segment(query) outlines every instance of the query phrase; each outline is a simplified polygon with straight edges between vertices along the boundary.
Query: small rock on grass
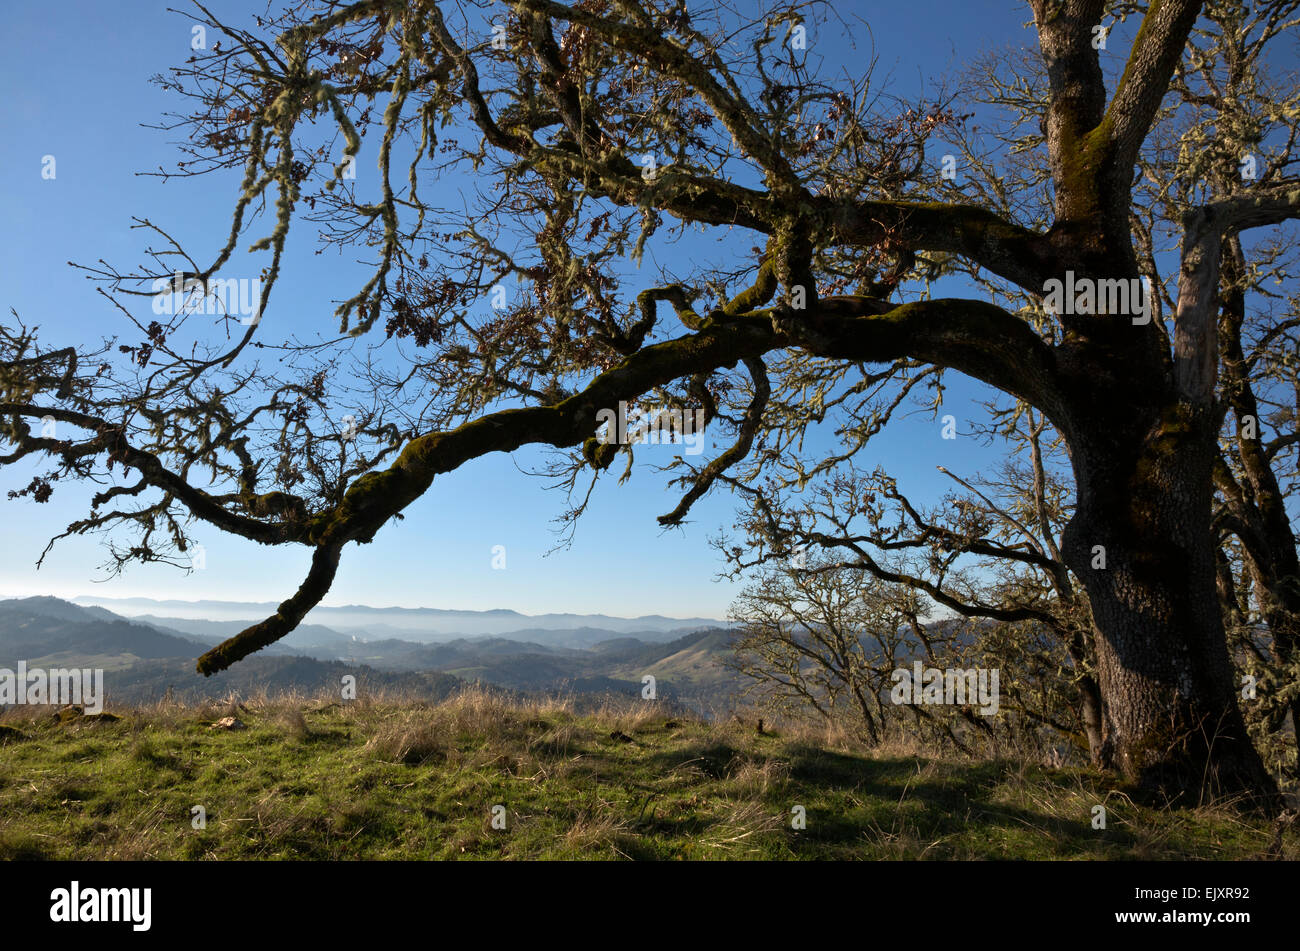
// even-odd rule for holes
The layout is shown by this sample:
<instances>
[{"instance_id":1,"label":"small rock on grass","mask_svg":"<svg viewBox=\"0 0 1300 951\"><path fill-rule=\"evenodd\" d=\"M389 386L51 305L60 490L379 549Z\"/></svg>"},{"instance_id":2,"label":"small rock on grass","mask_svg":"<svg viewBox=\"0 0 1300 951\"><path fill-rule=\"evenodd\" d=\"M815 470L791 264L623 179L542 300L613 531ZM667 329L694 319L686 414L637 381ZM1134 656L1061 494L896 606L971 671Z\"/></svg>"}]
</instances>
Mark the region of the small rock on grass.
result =
<instances>
[{"instance_id":1,"label":"small rock on grass","mask_svg":"<svg viewBox=\"0 0 1300 951\"><path fill-rule=\"evenodd\" d=\"M81 720L96 722L112 722L121 721L121 717L115 714L105 712L86 714L82 706L78 705L70 705L59 710L51 715L55 723L68 723Z\"/></svg>"}]
</instances>

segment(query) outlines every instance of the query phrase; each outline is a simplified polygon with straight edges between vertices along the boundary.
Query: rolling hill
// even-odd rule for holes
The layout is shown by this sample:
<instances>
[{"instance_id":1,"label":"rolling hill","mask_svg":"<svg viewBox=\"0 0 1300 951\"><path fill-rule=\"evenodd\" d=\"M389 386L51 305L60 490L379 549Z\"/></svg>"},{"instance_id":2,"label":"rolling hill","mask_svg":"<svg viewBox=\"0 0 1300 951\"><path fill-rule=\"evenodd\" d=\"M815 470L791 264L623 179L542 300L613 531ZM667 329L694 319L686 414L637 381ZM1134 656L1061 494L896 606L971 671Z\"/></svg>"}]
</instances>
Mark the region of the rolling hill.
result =
<instances>
[{"instance_id":1,"label":"rolling hill","mask_svg":"<svg viewBox=\"0 0 1300 951\"><path fill-rule=\"evenodd\" d=\"M225 672L206 679L194 671L194 658L212 642L152 625L129 622L97 607L84 608L56 598L39 597L0 601L0 667L13 668L22 660L30 667L87 667L104 669L106 697L116 703L147 703L169 694L176 699L194 701L233 693L248 695L264 692L339 690L343 675L355 675L360 690L393 689L437 701L464 684L457 678L437 671L411 672L379 671L353 664L297 655L258 653Z\"/></svg>"},{"instance_id":2,"label":"rolling hill","mask_svg":"<svg viewBox=\"0 0 1300 951\"><path fill-rule=\"evenodd\" d=\"M397 638L367 639L317 624L303 625L285 640L240 662L227 672L205 679L194 673L194 659L207 648L246 627L248 620L214 620L149 616L126 620L99 606L83 606L49 597L0 601L0 666L26 661L29 666L96 667L106 670L106 692L116 702L146 702L167 695L187 699L282 690L314 691L337 689L343 675L352 674L368 688L395 688L437 700L465 681L487 684L513 693L638 696L646 675L655 677L658 698L696 709L726 700L738 683L722 663L729 650L729 632L714 627L669 640L649 640L604 629L549 630L533 627L505 636L461 637L433 643ZM524 638L551 639L549 644Z\"/></svg>"}]
</instances>

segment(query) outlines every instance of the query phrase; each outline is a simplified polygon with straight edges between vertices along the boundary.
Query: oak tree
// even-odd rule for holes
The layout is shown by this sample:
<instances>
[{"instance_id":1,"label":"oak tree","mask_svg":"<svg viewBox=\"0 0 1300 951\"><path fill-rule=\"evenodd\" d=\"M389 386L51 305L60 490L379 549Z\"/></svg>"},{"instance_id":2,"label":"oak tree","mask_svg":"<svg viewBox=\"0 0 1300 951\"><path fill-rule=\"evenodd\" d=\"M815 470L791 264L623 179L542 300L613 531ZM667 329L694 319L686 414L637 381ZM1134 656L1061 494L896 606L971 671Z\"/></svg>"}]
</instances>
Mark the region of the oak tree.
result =
<instances>
[{"instance_id":1,"label":"oak tree","mask_svg":"<svg viewBox=\"0 0 1300 951\"><path fill-rule=\"evenodd\" d=\"M1002 156L1025 194L988 201L977 185L951 181L927 145L962 133L962 100L945 92L909 104L874 87L870 68L818 69L817 34L851 27L819 4L776 4L759 15L673 0L396 0L318 0L243 29L195 6L215 42L161 81L190 104L170 124L188 136L175 174L238 173L233 219L208 252L192 254L151 218L138 223L159 242L145 266L91 268L139 336L110 353L46 347L17 321L0 335L0 404L7 463L43 455L52 467L25 488L39 501L63 478L111 478L70 532L137 533L132 545L110 549L115 564L173 557L190 545L189 519L268 545L304 545L313 552L309 574L274 614L201 656L197 669L212 674L285 636L328 591L346 546L365 542L466 460L535 443L571 450L557 470L581 496L581 483L638 451L600 437L597 415L624 402L703 410L707 423L735 433L734 444L700 467L680 459L683 495L662 523L680 525L695 501L748 459L772 460L845 391L923 385L937 371L963 373L1036 410L1065 441L1077 495L1059 552L1089 600L1106 758L1133 780L1184 802L1223 792L1275 809L1278 789L1245 731L1220 608L1214 506L1222 415L1218 293L1224 252L1239 235L1300 217L1300 182L1286 162L1268 163L1248 188L1198 193L1177 222L1179 264L1173 312L1143 319L1144 248L1135 220L1135 173L1176 80L1201 55L1189 38L1210 5L1201 0L1029 0L1043 69L1039 139ZM327 245L367 247L373 273L335 312L339 337L314 343L273 339L277 310L324 304L275 297L286 248L307 223ZM260 257L261 307L224 320L228 345L181 312L150 317L143 308L169 280L202 294L232 266L246 271L244 247ZM626 264L696 228L720 236L726 262L692 259L652 277ZM1106 76L1096 40L1121 19L1135 23L1121 75ZM1252 3L1251 29L1275 43L1292 3ZM960 273L1002 291L936 298L934 279ZM1295 134L1295 112L1265 115L1260 136ZM484 312L483 303L508 282L514 289L506 306ZM1003 304L1020 294L1047 304L1033 314ZM365 140L377 172L352 177ZM268 347L286 357L274 368L258 363ZM1186 107L1214 113L1216 103L1193 97Z\"/></svg>"}]
</instances>

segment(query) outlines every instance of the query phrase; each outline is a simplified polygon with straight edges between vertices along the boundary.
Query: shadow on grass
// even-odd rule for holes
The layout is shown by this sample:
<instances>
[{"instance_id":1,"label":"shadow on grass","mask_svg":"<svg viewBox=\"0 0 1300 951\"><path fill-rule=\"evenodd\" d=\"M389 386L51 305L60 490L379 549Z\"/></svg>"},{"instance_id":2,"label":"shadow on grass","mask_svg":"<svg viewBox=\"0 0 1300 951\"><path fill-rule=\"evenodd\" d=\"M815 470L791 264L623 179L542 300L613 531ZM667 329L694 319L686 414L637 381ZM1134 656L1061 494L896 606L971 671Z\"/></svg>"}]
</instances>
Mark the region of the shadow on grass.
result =
<instances>
[{"instance_id":1,"label":"shadow on grass","mask_svg":"<svg viewBox=\"0 0 1300 951\"><path fill-rule=\"evenodd\" d=\"M787 764L786 783L761 795L765 803L786 815L792 802L806 806L807 827L789 838L788 845L793 853L825 852L827 848L868 848L868 843L902 832L918 840L938 840L980 829L991 839L1001 832L1033 832L1042 837L1037 854L1075 854L1092 850L1102 841L1121 848L1135 845L1137 840L1127 829L1092 830L1088 813L1072 821L1029 806L992 801L996 790L1005 784L1014 764L1009 761L947 761L936 764L915 756L866 757L812 747L792 746L772 757ZM746 763L761 764L770 757L747 753L725 743L705 743L656 754L648 759L654 771L688 780L692 769L701 788L729 778ZM685 838L699 835L708 822L686 817L665 820L662 816L653 824L656 832Z\"/></svg>"}]
</instances>

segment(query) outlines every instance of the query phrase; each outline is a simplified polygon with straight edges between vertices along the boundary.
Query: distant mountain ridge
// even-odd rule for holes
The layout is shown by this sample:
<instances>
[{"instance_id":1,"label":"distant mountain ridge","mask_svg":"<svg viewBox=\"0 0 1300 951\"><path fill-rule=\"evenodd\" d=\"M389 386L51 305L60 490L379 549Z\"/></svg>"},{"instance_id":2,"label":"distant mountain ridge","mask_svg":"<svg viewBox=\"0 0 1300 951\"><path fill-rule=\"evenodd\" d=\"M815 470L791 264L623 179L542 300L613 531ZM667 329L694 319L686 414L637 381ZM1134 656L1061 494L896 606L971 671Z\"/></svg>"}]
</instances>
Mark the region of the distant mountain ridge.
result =
<instances>
[{"instance_id":1,"label":"distant mountain ridge","mask_svg":"<svg viewBox=\"0 0 1300 951\"><path fill-rule=\"evenodd\" d=\"M136 660L191 656L205 648L202 642L173 631L162 630L151 625L130 622L98 608L82 608L55 598L38 597L0 601L0 662L9 663L21 659L34 663L80 658L94 658L98 666L113 667L128 665Z\"/></svg>"},{"instance_id":2,"label":"distant mountain ridge","mask_svg":"<svg viewBox=\"0 0 1300 951\"><path fill-rule=\"evenodd\" d=\"M507 608L478 611L453 609L347 606L319 606L307 616L306 623L323 625L345 633L355 633L352 629L366 630L382 636L400 636L405 639L430 641L469 636L498 636L537 631L572 631L590 628L603 635L590 643L620 635L651 637L661 635L680 636L683 632L705 628L729 627L726 621L700 617L674 618L658 615L624 618L600 614L555 614L527 615ZM201 620L214 622L259 621L276 611L278 603L232 602L209 600L190 601L78 596L70 600L79 606L98 606L119 615L147 615L174 620Z\"/></svg>"},{"instance_id":3,"label":"distant mountain ridge","mask_svg":"<svg viewBox=\"0 0 1300 951\"><path fill-rule=\"evenodd\" d=\"M183 633L123 619L100 607L83 607L49 596L0 601L0 668L15 669L21 660L31 667L87 667L104 669L106 699L118 703L147 703L167 696L190 701L233 693L339 690L343 675L355 675L360 690L398 689L435 701L464 685L460 678L437 671L377 671L361 665L281 652L261 652L208 679L196 673L193 660L211 644Z\"/></svg>"},{"instance_id":4,"label":"distant mountain ridge","mask_svg":"<svg viewBox=\"0 0 1300 951\"><path fill-rule=\"evenodd\" d=\"M594 696L612 693L641 696L647 675L655 677L657 698L699 709L717 704L735 691L736 681L723 661L730 652L731 630L715 627L673 632L639 631L637 637L602 628L555 630L534 627L512 632L511 636L444 636L435 640L406 639L417 633L381 626L405 637L364 638L317 624L304 624L287 637L207 680L194 672L194 658L247 625L248 620L202 620L148 616L125 619L99 606L81 606L53 597L0 600L0 667L14 667L20 659L30 666L88 667L105 669L108 699L118 702L148 702L166 695L191 699L263 691L337 689L342 675L353 674L370 689L390 687L438 698L470 681L514 692Z\"/></svg>"}]
</instances>

